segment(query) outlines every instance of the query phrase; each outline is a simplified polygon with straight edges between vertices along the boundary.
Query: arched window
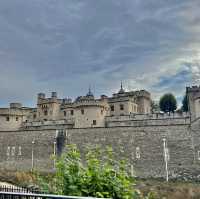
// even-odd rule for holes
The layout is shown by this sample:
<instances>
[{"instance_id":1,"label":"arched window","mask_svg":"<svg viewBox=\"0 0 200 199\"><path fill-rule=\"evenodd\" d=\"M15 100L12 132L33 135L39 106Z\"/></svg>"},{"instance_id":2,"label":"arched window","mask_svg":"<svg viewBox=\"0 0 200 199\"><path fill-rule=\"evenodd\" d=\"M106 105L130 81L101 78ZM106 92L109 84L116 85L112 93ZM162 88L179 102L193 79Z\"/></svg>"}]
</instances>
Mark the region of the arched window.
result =
<instances>
[{"instance_id":1,"label":"arched window","mask_svg":"<svg viewBox=\"0 0 200 199\"><path fill-rule=\"evenodd\" d=\"M62 112L64 113L64 116L66 116L66 111Z\"/></svg>"}]
</instances>

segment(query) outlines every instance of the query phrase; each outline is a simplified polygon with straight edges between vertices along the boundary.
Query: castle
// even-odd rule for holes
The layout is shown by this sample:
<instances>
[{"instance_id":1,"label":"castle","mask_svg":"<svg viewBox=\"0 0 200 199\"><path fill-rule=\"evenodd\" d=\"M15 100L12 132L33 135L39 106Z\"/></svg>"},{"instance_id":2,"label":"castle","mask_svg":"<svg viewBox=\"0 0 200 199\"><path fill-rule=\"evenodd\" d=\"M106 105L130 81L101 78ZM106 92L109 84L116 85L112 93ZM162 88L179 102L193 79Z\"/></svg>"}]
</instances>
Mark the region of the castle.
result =
<instances>
[{"instance_id":1,"label":"castle","mask_svg":"<svg viewBox=\"0 0 200 199\"><path fill-rule=\"evenodd\" d=\"M150 114L151 110L151 100L150 93L144 90L127 92L124 90L122 84L119 92L114 94L111 98L104 95L101 96L100 99L96 99L90 89L88 93L84 96L78 96L74 102L69 98L63 99L59 99L56 92L52 92L51 96L50 98L46 98L44 93L39 93L37 100L37 108L31 108L24 107L19 103L11 103L9 108L0 108L0 130L6 131L11 130L15 130L33 128L45 128L46 126L50 126L60 125L61 128L73 128L106 127L108 122L107 117L125 116L139 114Z\"/></svg>"},{"instance_id":2,"label":"castle","mask_svg":"<svg viewBox=\"0 0 200 199\"><path fill-rule=\"evenodd\" d=\"M100 145L101 147L112 146L115 153L118 158L124 157L128 159L127 168L130 169L131 174L141 177L166 177L178 179L200 180L200 107L200 87L195 86L186 88L186 92L189 105L189 113L182 113L166 114L158 112L152 114L151 107L151 96L149 92L144 90L126 92L121 84L119 91L110 97L103 95L98 99L95 98L90 89L86 95L77 97L73 102L71 99L59 99L56 92L52 92L51 98L46 98L44 93L38 94L37 103L37 108L32 108L24 107L19 103L11 103L9 108L0 108L0 169L15 170L28 170L35 169L43 171L54 171L56 162L51 159L52 154L60 156L68 143L78 144L77 145L83 153L84 148L89 145L95 146Z\"/></svg>"}]
</instances>

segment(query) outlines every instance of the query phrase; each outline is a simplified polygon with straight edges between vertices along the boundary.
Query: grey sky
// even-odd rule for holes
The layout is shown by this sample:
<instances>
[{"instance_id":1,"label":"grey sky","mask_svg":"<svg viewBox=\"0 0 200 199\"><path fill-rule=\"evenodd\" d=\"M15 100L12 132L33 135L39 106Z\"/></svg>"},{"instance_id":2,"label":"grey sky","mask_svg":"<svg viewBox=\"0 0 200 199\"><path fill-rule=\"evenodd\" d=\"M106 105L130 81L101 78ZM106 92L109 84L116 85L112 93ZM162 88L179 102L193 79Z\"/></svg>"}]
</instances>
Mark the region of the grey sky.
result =
<instances>
[{"instance_id":1,"label":"grey sky","mask_svg":"<svg viewBox=\"0 0 200 199\"><path fill-rule=\"evenodd\" d=\"M122 79L127 89L147 89L153 93L153 97L157 98L165 92L173 92L179 98L184 94L185 86L194 83L199 84L200 74L200 11L200 0L149 0L145 1L137 0L0 0L0 105L2 106L12 101L19 101L27 105L35 104L36 93L58 91L60 97L83 95L87 92L90 83L97 96L104 93L109 95L118 89Z\"/></svg>"}]
</instances>

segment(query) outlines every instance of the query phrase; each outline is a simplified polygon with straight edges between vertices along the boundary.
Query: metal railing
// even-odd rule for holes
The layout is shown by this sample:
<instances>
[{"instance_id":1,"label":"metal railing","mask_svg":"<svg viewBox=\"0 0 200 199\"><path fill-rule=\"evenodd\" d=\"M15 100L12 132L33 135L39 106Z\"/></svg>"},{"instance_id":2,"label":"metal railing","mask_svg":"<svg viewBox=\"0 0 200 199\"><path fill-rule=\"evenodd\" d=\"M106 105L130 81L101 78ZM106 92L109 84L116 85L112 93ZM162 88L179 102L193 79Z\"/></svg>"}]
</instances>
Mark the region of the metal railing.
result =
<instances>
[{"instance_id":1,"label":"metal railing","mask_svg":"<svg viewBox=\"0 0 200 199\"><path fill-rule=\"evenodd\" d=\"M71 196L55 195L49 194L45 194L39 193L39 191L37 189L33 188L24 188L11 186L11 187L4 186L0 186L0 199L51 199L71 199L97 199L99 198L87 197Z\"/></svg>"},{"instance_id":2,"label":"metal railing","mask_svg":"<svg viewBox=\"0 0 200 199\"><path fill-rule=\"evenodd\" d=\"M38 188L34 187L27 187L29 188L25 187L20 187L14 186L10 185L12 186L8 186L4 185L6 186L0 186L0 192L11 192L16 193L14 192L21 193L42 193Z\"/></svg>"},{"instance_id":3,"label":"metal railing","mask_svg":"<svg viewBox=\"0 0 200 199\"><path fill-rule=\"evenodd\" d=\"M0 192L0 199L97 199L99 198L87 197L71 196L54 195L48 194L42 194L26 193L4 192Z\"/></svg>"}]
</instances>

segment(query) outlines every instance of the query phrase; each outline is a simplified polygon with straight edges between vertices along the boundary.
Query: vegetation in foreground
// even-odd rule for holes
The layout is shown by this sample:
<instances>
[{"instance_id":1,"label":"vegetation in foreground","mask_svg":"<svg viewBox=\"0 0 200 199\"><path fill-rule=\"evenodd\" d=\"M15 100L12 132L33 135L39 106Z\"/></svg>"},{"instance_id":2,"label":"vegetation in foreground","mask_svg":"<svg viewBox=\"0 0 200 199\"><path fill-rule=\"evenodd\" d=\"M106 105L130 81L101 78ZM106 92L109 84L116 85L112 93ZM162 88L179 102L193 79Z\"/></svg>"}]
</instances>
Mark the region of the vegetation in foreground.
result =
<instances>
[{"instance_id":1,"label":"vegetation in foreground","mask_svg":"<svg viewBox=\"0 0 200 199\"><path fill-rule=\"evenodd\" d=\"M200 197L200 184L195 182L186 182L182 181L168 182L168 183L163 180L151 179L138 179L135 182L134 188L140 191L142 195L146 196L149 192L153 192L156 199L199 199ZM9 182L14 185L27 187L35 185L36 175L31 172L11 172L7 171L3 170L5 171L0 171L0 181ZM51 174L44 173L39 175L44 176L49 176L46 178L52 178Z\"/></svg>"},{"instance_id":2,"label":"vegetation in foreground","mask_svg":"<svg viewBox=\"0 0 200 199\"><path fill-rule=\"evenodd\" d=\"M89 149L81 158L80 152L75 145L69 145L66 152L57 160L56 166L56 170L55 174L50 179L39 176L38 180L39 186L43 188L43 191L56 194L64 195L85 196L89 196L102 198L125 199L140 199L144 198L138 189L134 189L135 181L127 172L126 165L126 161L124 160L115 161L112 149L108 148L105 150L98 148ZM147 199L154 198L152 193L149 193L145 198Z\"/></svg>"},{"instance_id":3,"label":"vegetation in foreground","mask_svg":"<svg viewBox=\"0 0 200 199\"><path fill-rule=\"evenodd\" d=\"M142 180L138 179L137 181L131 177L126 171L126 164L125 160L118 161L114 161L113 153L111 148L102 151L98 148L88 151L85 156L81 157L79 150L73 145L66 147L69 149L57 160L56 167L57 170L55 174L44 174L33 172L16 172L0 171L0 181L10 182L15 185L29 187L32 185L39 185L42 191L49 193L61 194L65 195L88 196L100 197L118 199L192 199L200 199L200 184L196 183L180 182L170 182L168 183L161 180L152 180L154 179ZM84 158L84 165L82 162Z\"/></svg>"}]
</instances>

